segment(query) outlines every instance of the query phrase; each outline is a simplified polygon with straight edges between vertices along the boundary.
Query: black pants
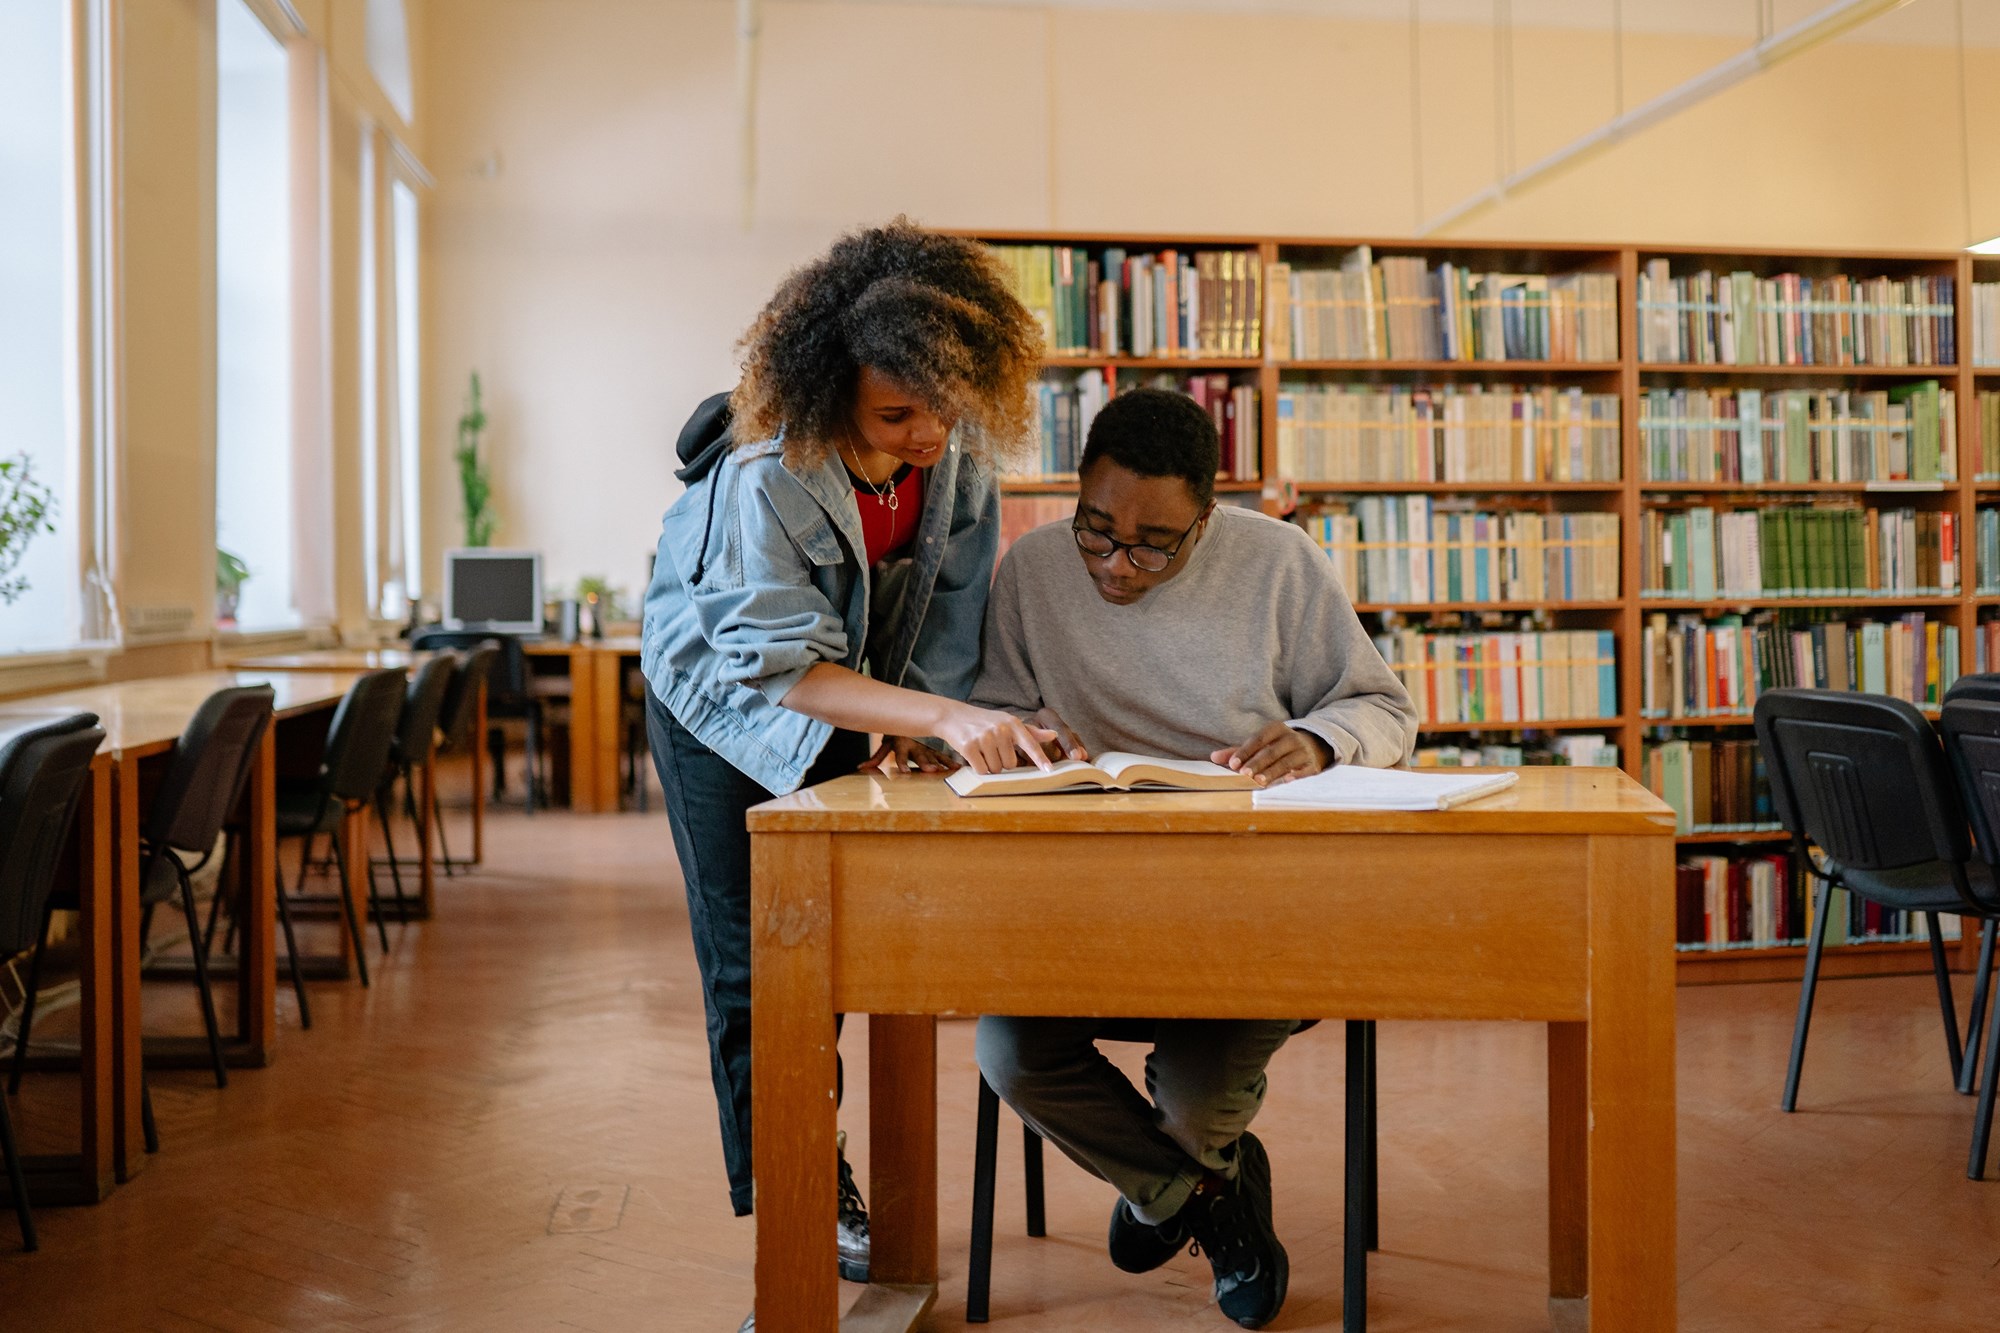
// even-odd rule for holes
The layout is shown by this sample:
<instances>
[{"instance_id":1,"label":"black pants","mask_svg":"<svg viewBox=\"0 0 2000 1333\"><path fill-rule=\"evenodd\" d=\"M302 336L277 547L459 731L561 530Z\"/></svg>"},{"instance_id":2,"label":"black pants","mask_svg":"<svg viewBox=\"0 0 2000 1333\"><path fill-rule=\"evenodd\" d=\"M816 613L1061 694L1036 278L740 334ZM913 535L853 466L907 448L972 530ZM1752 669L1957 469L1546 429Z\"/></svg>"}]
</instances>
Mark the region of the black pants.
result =
<instances>
[{"instance_id":1,"label":"black pants","mask_svg":"<svg viewBox=\"0 0 2000 1333\"><path fill-rule=\"evenodd\" d=\"M745 818L746 809L775 795L702 744L649 692L647 702L648 736L686 886L693 941L703 986L712 1069L732 1205L737 1216L750 1214L752 1205L750 843ZM836 730L805 779L808 786L854 771L868 756L866 735Z\"/></svg>"}]
</instances>

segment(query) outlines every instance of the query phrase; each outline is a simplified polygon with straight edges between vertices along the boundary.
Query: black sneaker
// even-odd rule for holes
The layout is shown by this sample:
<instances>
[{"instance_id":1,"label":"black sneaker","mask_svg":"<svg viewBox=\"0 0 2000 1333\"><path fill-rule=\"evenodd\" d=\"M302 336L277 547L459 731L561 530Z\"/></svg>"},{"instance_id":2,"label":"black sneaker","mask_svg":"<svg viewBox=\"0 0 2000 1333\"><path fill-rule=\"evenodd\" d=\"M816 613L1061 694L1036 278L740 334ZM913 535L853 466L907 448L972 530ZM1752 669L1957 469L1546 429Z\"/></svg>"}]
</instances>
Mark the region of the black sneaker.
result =
<instances>
[{"instance_id":1,"label":"black sneaker","mask_svg":"<svg viewBox=\"0 0 2000 1333\"><path fill-rule=\"evenodd\" d=\"M1194 1249L1208 1257L1213 1272L1215 1296L1222 1313L1243 1328L1261 1329L1280 1312L1287 1292L1289 1272L1288 1256L1273 1230L1270 1166L1262 1144L1247 1131L1237 1142L1238 1174L1232 1182L1212 1178L1213 1189L1205 1185L1181 1212L1194 1239Z\"/></svg>"},{"instance_id":2,"label":"black sneaker","mask_svg":"<svg viewBox=\"0 0 2000 1333\"><path fill-rule=\"evenodd\" d=\"M865 1204L858 1190L852 1170L843 1153L839 1159L837 1234L837 1257L839 1273L844 1280L857 1283L869 1282L870 1256L869 1220Z\"/></svg>"},{"instance_id":3,"label":"black sneaker","mask_svg":"<svg viewBox=\"0 0 2000 1333\"><path fill-rule=\"evenodd\" d=\"M1148 1224L1134 1215L1121 1195L1115 1203L1109 1229L1108 1248L1113 1264L1123 1272L1138 1274L1153 1271L1164 1264L1189 1243L1190 1237L1184 1217L1187 1207L1160 1225Z\"/></svg>"}]
</instances>

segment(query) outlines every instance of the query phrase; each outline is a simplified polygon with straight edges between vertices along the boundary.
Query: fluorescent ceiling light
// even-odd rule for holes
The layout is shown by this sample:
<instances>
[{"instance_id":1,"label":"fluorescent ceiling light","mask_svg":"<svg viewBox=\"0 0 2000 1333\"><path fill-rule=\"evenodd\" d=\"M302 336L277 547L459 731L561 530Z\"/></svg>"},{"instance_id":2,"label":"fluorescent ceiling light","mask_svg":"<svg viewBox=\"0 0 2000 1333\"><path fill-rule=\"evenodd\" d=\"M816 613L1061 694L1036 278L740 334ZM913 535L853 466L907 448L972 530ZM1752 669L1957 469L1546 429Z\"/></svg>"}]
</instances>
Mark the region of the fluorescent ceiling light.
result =
<instances>
[{"instance_id":1,"label":"fluorescent ceiling light","mask_svg":"<svg viewBox=\"0 0 2000 1333\"><path fill-rule=\"evenodd\" d=\"M1996 237L1967 247L1970 252L1977 254L2000 254L2000 237Z\"/></svg>"}]
</instances>

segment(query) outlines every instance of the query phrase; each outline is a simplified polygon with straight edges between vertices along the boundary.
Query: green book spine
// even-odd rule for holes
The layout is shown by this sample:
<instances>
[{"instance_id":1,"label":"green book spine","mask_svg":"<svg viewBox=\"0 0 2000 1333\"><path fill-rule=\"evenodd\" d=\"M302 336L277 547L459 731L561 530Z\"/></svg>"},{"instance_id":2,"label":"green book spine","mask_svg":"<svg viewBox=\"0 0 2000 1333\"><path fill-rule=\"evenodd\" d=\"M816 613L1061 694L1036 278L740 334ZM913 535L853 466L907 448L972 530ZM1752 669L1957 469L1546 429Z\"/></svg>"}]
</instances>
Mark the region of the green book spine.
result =
<instances>
[{"instance_id":1,"label":"green book spine","mask_svg":"<svg viewBox=\"0 0 2000 1333\"><path fill-rule=\"evenodd\" d=\"M1850 595L1859 597L1867 594L1869 575L1866 564L1865 515L1858 511L1849 511L1846 515L1845 531L1846 535L1848 579Z\"/></svg>"}]
</instances>

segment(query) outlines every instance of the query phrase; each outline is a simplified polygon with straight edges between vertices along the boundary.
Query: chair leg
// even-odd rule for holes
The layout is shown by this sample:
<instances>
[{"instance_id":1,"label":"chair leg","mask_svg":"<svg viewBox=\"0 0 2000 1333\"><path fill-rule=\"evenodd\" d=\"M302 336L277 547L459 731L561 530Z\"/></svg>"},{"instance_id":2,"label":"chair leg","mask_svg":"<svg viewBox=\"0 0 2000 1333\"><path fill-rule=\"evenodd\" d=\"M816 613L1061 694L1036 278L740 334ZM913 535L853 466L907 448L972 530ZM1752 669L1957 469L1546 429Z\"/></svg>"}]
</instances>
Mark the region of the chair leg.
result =
<instances>
[{"instance_id":1,"label":"chair leg","mask_svg":"<svg viewBox=\"0 0 2000 1333\"><path fill-rule=\"evenodd\" d=\"M141 1118L145 1151L149 1154L157 1153L159 1149L159 1138L149 1086L141 1075Z\"/></svg>"},{"instance_id":2,"label":"chair leg","mask_svg":"<svg viewBox=\"0 0 2000 1333\"><path fill-rule=\"evenodd\" d=\"M226 874L218 872L215 889L212 894L206 923L201 936L202 948L213 956L213 938L223 900L227 894L225 888ZM222 872L229 871L235 864L231 854L234 844L234 835L225 830L225 837Z\"/></svg>"},{"instance_id":3,"label":"chair leg","mask_svg":"<svg viewBox=\"0 0 2000 1333\"><path fill-rule=\"evenodd\" d=\"M37 1000L41 967L51 917L51 913L45 912L41 933L31 959L29 975L17 1035L7 1090L10 1097L18 1093L25 1066L25 1061Z\"/></svg>"},{"instance_id":4,"label":"chair leg","mask_svg":"<svg viewBox=\"0 0 2000 1333\"><path fill-rule=\"evenodd\" d=\"M190 943L217 1088L226 1088L228 1082L219 1029L208 970L207 953L200 936L198 916L189 876L176 859L175 864L184 912L190 936Z\"/></svg>"},{"instance_id":5,"label":"chair leg","mask_svg":"<svg viewBox=\"0 0 2000 1333\"><path fill-rule=\"evenodd\" d=\"M965 1320L969 1323L988 1322L994 1215L994 1201L997 1170L998 1098L982 1076L979 1081L970 1244Z\"/></svg>"},{"instance_id":6,"label":"chair leg","mask_svg":"<svg viewBox=\"0 0 2000 1333\"><path fill-rule=\"evenodd\" d=\"M496 805L505 798L505 734L497 727L489 726L485 741L489 754L489 765L493 773L492 800Z\"/></svg>"},{"instance_id":7,"label":"chair leg","mask_svg":"<svg viewBox=\"0 0 2000 1333\"><path fill-rule=\"evenodd\" d=\"M1985 1075L1975 1112L1974 1129L1967 1171L1969 1180L1983 1179L1994 1114L1996 1090L2000 1086L2000 1034L2000 1020L1988 1024L1984 1057Z\"/></svg>"},{"instance_id":8,"label":"chair leg","mask_svg":"<svg viewBox=\"0 0 2000 1333\"><path fill-rule=\"evenodd\" d=\"M366 869L368 902L368 910L378 928L378 933L383 955L387 956L390 951L390 944L386 929L386 916L383 903L378 894L374 860L365 846L361 854ZM386 817L382 817L383 834L388 847L393 868L396 862L392 836ZM378 816L382 815L381 804L378 791L377 808ZM398 869L397 878L400 886L400 875Z\"/></svg>"},{"instance_id":9,"label":"chair leg","mask_svg":"<svg viewBox=\"0 0 2000 1333\"><path fill-rule=\"evenodd\" d=\"M534 813L539 799L547 794L542 791L540 734L541 719L539 710L531 703L528 711L529 715L524 731L524 787L526 813Z\"/></svg>"},{"instance_id":10,"label":"chair leg","mask_svg":"<svg viewBox=\"0 0 2000 1333\"><path fill-rule=\"evenodd\" d=\"M368 988L371 983L366 961L364 940L347 887L348 881L347 857L349 853L340 834L336 832L331 835L339 872L340 885L337 894L354 952L356 968L363 987ZM371 883L371 901L373 896Z\"/></svg>"},{"instance_id":11,"label":"chair leg","mask_svg":"<svg viewBox=\"0 0 2000 1333\"><path fill-rule=\"evenodd\" d=\"M1345 1025L1346 1049L1344 1234L1343 1243L1343 1333L1361 1333L1366 1328L1368 1263L1366 1106L1368 1042L1366 1021L1348 1020Z\"/></svg>"},{"instance_id":12,"label":"chair leg","mask_svg":"<svg viewBox=\"0 0 2000 1333\"><path fill-rule=\"evenodd\" d=\"M1830 885L1824 880L1816 880L1814 926L1808 949L1799 1002L1795 1020L1795 1030L1781 1106L1784 1111L1791 1112L1796 1108L1797 1092L1808 1035L1827 924L1827 914L1830 898Z\"/></svg>"},{"instance_id":13,"label":"chair leg","mask_svg":"<svg viewBox=\"0 0 2000 1333\"><path fill-rule=\"evenodd\" d=\"M1995 942L1995 921L1987 920L1981 927L1981 943L1964 1042L1964 1056L1957 1087L1960 1094L1970 1094L1977 1091L1979 1062L1977 1054L1991 996L1991 973Z\"/></svg>"},{"instance_id":14,"label":"chair leg","mask_svg":"<svg viewBox=\"0 0 2000 1333\"><path fill-rule=\"evenodd\" d=\"M1043 1164L1043 1139L1034 1129L1023 1124L1023 1163L1026 1206L1026 1234L1031 1238L1042 1238L1046 1236L1045 1204Z\"/></svg>"},{"instance_id":15,"label":"chair leg","mask_svg":"<svg viewBox=\"0 0 2000 1333\"><path fill-rule=\"evenodd\" d=\"M289 970L300 1012L301 1028L307 1030L312 1026L308 996L303 978L299 951L296 942L288 895L284 885L281 865L275 868L276 884L276 906L278 918L285 938ZM302 863L300 875L301 886L303 884L304 872Z\"/></svg>"},{"instance_id":16,"label":"chair leg","mask_svg":"<svg viewBox=\"0 0 2000 1333\"><path fill-rule=\"evenodd\" d=\"M430 797L431 811L431 821L438 840L440 863L447 876L455 877L458 872L459 863L454 860L449 852L446 831L436 793L436 782L433 778ZM474 801L482 799L480 793L475 790Z\"/></svg>"},{"instance_id":17,"label":"chair leg","mask_svg":"<svg viewBox=\"0 0 2000 1333\"><path fill-rule=\"evenodd\" d=\"M406 923L410 920L408 902L400 875L400 859L394 846L387 801L379 791L376 802L392 872L392 880L398 905L399 921ZM384 953L388 950L385 926L383 932ZM379 908L377 914L378 927L383 925ZM371 885L373 878L371 869Z\"/></svg>"},{"instance_id":18,"label":"chair leg","mask_svg":"<svg viewBox=\"0 0 2000 1333\"><path fill-rule=\"evenodd\" d=\"M29 1201L24 1173L9 1114L4 1100L0 1100L0 1155L4 1155L10 1189L21 1233L24 1251L32 1252L38 1249L38 1240Z\"/></svg>"},{"instance_id":19,"label":"chair leg","mask_svg":"<svg viewBox=\"0 0 2000 1333\"><path fill-rule=\"evenodd\" d=\"M1366 1183L1366 1248L1371 1252L1379 1250L1379 1222L1378 1191L1379 1165L1377 1103L1378 1086L1377 1063L1377 1024L1373 1019L1365 1022L1366 1031L1364 1120Z\"/></svg>"},{"instance_id":20,"label":"chair leg","mask_svg":"<svg viewBox=\"0 0 2000 1333\"><path fill-rule=\"evenodd\" d=\"M1950 1070L1954 1088L1958 1085L1964 1064L1948 965L1939 931L1938 913L1926 913L1929 929L1929 941L1950 1063Z\"/></svg>"}]
</instances>

